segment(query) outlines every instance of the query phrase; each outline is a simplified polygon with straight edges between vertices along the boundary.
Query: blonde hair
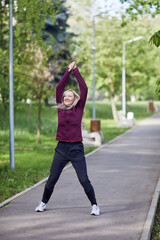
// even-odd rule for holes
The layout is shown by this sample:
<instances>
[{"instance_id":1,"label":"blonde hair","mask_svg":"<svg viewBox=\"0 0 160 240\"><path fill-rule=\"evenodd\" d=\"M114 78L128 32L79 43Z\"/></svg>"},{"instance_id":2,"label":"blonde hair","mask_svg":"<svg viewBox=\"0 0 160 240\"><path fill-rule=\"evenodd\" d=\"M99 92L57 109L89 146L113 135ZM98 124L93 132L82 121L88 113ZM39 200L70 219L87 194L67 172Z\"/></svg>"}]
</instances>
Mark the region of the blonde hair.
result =
<instances>
[{"instance_id":1,"label":"blonde hair","mask_svg":"<svg viewBox=\"0 0 160 240\"><path fill-rule=\"evenodd\" d=\"M73 90L71 89L69 89L65 91L64 92L62 96L62 102L57 104L58 105L53 108L62 109L69 110L76 106L79 100L80 100L80 96ZM74 101L72 105L68 106L67 107L64 103L64 97L66 92L68 92L71 91L74 95Z\"/></svg>"}]
</instances>

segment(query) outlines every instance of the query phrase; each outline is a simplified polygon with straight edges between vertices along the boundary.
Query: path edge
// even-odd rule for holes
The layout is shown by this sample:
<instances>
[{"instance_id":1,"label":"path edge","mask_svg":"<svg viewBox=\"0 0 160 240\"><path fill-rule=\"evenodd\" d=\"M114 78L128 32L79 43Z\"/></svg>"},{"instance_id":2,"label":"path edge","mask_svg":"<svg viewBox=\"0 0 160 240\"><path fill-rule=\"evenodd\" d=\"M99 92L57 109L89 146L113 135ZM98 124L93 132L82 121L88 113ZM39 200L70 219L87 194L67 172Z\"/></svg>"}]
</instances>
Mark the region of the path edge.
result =
<instances>
[{"instance_id":1,"label":"path edge","mask_svg":"<svg viewBox=\"0 0 160 240\"><path fill-rule=\"evenodd\" d=\"M146 219L142 232L140 239L141 240L150 240L151 238L152 230L153 226L156 213L157 208L160 195L160 176L153 195L151 203Z\"/></svg>"}]
</instances>

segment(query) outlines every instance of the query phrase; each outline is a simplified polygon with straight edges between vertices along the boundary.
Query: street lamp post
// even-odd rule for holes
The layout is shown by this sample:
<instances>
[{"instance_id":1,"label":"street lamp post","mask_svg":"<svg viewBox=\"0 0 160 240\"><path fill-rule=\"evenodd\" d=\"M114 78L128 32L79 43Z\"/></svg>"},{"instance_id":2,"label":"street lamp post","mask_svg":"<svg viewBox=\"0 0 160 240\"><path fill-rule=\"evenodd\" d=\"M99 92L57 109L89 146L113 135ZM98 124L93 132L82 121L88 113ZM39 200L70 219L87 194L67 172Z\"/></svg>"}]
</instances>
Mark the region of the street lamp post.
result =
<instances>
[{"instance_id":1,"label":"street lamp post","mask_svg":"<svg viewBox=\"0 0 160 240\"><path fill-rule=\"evenodd\" d=\"M118 8L113 8L107 11L105 11L95 15L93 15L93 48L92 46L93 54L93 85L92 100L93 102L92 115L93 120L97 119L96 118L96 111L95 96L95 54L96 50L95 43L95 18L98 16L100 16L116 9Z\"/></svg>"},{"instance_id":2,"label":"street lamp post","mask_svg":"<svg viewBox=\"0 0 160 240\"><path fill-rule=\"evenodd\" d=\"M14 105L13 88L13 32L12 15L12 0L10 0L9 7L9 42L9 109L10 127L10 168L13 169L15 168L14 157Z\"/></svg>"},{"instance_id":3,"label":"street lamp post","mask_svg":"<svg viewBox=\"0 0 160 240\"><path fill-rule=\"evenodd\" d=\"M137 41L145 37L141 36L138 36L138 37L131 39L124 43L123 42L122 51L122 111L124 116L126 116L126 78L125 63L125 57L126 45L127 43L131 43L135 41Z\"/></svg>"},{"instance_id":4,"label":"street lamp post","mask_svg":"<svg viewBox=\"0 0 160 240\"><path fill-rule=\"evenodd\" d=\"M90 128L91 132L99 132L100 130L100 120L96 120L96 111L95 94L95 54L96 50L95 43L95 18L98 16L100 16L109 12L116 9L117 8L113 8L108 11L102 12L98 14L94 15L93 16L93 48L92 46L93 54L93 86L92 99L93 103L92 112L92 117L91 124Z\"/></svg>"},{"instance_id":5,"label":"street lamp post","mask_svg":"<svg viewBox=\"0 0 160 240\"><path fill-rule=\"evenodd\" d=\"M95 17L98 15L94 15L93 18L93 49L92 47L93 51L93 90L92 97L93 103L93 107L92 112L93 110L92 115L94 121L96 118L96 112L95 107L96 109L95 104L95 50L96 52L95 43Z\"/></svg>"}]
</instances>

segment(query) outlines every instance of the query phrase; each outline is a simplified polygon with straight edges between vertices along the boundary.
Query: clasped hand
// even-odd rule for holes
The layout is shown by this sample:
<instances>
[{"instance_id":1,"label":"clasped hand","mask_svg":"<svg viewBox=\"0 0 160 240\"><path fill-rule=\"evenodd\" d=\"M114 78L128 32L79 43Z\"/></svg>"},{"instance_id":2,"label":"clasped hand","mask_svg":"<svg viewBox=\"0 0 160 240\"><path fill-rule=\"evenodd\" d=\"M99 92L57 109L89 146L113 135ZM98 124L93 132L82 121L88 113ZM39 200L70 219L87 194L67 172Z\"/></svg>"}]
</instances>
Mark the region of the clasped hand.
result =
<instances>
[{"instance_id":1,"label":"clasped hand","mask_svg":"<svg viewBox=\"0 0 160 240\"><path fill-rule=\"evenodd\" d=\"M70 64L68 68L70 69L68 70L69 72L76 68L76 64L75 61L71 63Z\"/></svg>"}]
</instances>

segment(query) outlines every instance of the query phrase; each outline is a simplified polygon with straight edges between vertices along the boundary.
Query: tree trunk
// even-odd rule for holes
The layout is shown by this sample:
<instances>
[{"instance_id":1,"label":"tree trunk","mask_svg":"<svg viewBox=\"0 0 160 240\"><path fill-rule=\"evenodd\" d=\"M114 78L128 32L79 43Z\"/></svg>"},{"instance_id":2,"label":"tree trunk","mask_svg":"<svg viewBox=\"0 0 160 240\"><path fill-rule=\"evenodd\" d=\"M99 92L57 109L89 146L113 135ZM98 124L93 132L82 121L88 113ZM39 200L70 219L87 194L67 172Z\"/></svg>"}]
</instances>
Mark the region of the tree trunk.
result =
<instances>
[{"instance_id":1,"label":"tree trunk","mask_svg":"<svg viewBox=\"0 0 160 240\"><path fill-rule=\"evenodd\" d=\"M7 108L7 104L4 97L3 99L2 97L3 109L4 109L3 113L3 117L4 123L6 120L6 116Z\"/></svg>"},{"instance_id":2,"label":"tree trunk","mask_svg":"<svg viewBox=\"0 0 160 240\"><path fill-rule=\"evenodd\" d=\"M115 95L114 82L112 81L110 85L111 98L112 112L113 118L116 123L118 120L118 118L116 106Z\"/></svg>"},{"instance_id":3,"label":"tree trunk","mask_svg":"<svg viewBox=\"0 0 160 240\"><path fill-rule=\"evenodd\" d=\"M116 107L116 103L113 96L111 96L111 101L112 109L112 113L114 121L117 122L118 120L117 111Z\"/></svg>"},{"instance_id":4,"label":"tree trunk","mask_svg":"<svg viewBox=\"0 0 160 240\"><path fill-rule=\"evenodd\" d=\"M46 98L44 100L46 108L47 107L49 107L48 98Z\"/></svg>"},{"instance_id":5,"label":"tree trunk","mask_svg":"<svg viewBox=\"0 0 160 240\"><path fill-rule=\"evenodd\" d=\"M40 136L40 126L41 112L41 98L39 98L38 107L38 117L37 130L38 143L40 144L41 143Z\"/></svg>"},{"instance_id":6,"label":"tree trunk","mask_svg":"<svg viewBox=\"0 0 160 240\"><path fill-rule=\"evenodd\" d=\"M28 117L28 124L29 122L31 117L32 109L32 100L29 104Z\"/></svg>"}]
</instances>

